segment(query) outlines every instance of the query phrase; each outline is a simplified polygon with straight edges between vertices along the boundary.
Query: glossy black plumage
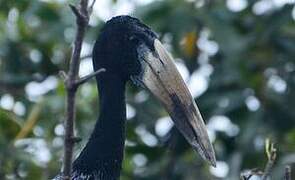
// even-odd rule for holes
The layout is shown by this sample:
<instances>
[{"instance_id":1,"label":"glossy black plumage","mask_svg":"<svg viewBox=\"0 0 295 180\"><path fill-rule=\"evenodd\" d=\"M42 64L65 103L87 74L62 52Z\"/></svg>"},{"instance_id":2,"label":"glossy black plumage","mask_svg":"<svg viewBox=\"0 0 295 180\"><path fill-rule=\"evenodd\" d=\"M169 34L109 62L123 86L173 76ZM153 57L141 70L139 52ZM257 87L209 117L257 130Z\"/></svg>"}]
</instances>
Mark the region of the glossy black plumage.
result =
<instances>
[{"instance_id":1,"label":"glossy black plumage","mask_svg":"<svg viewBox=\"0 0 295 180\"><path fill-rule=\"evenodd\" d=\"M131 75L135 75L139 74L141 70L141 66L138 60L137 47L141 40L152 47L153 40L156 38L156 34L149 28L138 20L129 16L117 16L108 21L102 29L93 49L93 59L94 71L104 67L107 70L96 77L99 94L100 108L96 110L99 112L99 117L91 136L85 147L77 158L73 163L73 168L72 179L75 180L115 180L119 178L123 156L125 136L125 126L126 114L125 105L125 85Z\"/></svg>"},{"instance_id":2,"label":"glossy black plumage","mask_svg":"<svg viewBox=\"0 0 295 180\"><path fill-rule=\"evenodd\" d=\"M171 117L178 129L194 149L206 160L212 165L215 166L215 158L214 151L209 139L204 122L198 109L196 104L178 71L174 63L172 57L157 38L156 34L148 27L135 18L128 16L119 16L109 20L101 31L93 49L93 60L94 70L105 68L106 72L99 74L96 78L99 94L99 118L91 135L85 147L79 156L73 163L72 180L79 180L89 179L98 180L115 180L119 179L124 151L126 113L125 106L125 86L127 81L130 80L135 84L147 89L158 99L159 99Z\"/></svg>"}]
</instances>

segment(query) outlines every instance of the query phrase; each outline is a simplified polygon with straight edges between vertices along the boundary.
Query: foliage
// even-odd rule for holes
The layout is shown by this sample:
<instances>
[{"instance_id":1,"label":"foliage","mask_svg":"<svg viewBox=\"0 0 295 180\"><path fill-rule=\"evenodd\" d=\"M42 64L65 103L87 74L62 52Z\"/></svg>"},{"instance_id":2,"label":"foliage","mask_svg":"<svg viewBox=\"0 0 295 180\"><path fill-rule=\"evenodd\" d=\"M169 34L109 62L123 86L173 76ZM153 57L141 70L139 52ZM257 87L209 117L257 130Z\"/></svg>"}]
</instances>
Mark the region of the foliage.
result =
<instances>
[{"instance_id":1,"label":"foliage","mask_svg":"<svg viewBox=\"0 0 295 180\"><path fill-rule=\"evenodd\" d=\"M199 1L166 0L168 1L153 1L148 4L136 7L134 14L154 29L176 59L178 65L187 68L189 75L186 79L196 99L201 112L208 126L216 152L218 162L217 170L209 167L185 142L174 127L167 133L158 133L162 123L166 127L167 114L158 102L146 92L129 84L127 98L129 116L126 133L127 137L125 157L122 176L122 180L135 179L143 180L148 179L237 179L243 170L257 167L262 169L267 161L264 150L264 141L267 137L275 140L278 151L277 160L273 172L274 179L282 178L285 164L295 164L295 110L295 24L291 14L294 13L294 4L286 4L280 7L274 7L263 13L255 12L260 1L248 0L247 8L234 12L225 5L230 1L209 1L205 4ZM8 1L0 0L0 145L0 179L49 179L60 171L63 142L63 128L65 91L57 71L67 69L75 28L74 18L65 1L12 0ZM91 81L80 88L77 97L78 105L76 133L84 140L75 147L77 155L89 136L98 115L98 102L95 82ZM91 20L92 24L87 33L84 45L91 47L103 23L102 19L94 15ZM88 63L90 58L82 59L82 65ZM115 7L121 1L110 1ZM84 55L90 52L85 48Z\"/></svg>"}]
</instances>

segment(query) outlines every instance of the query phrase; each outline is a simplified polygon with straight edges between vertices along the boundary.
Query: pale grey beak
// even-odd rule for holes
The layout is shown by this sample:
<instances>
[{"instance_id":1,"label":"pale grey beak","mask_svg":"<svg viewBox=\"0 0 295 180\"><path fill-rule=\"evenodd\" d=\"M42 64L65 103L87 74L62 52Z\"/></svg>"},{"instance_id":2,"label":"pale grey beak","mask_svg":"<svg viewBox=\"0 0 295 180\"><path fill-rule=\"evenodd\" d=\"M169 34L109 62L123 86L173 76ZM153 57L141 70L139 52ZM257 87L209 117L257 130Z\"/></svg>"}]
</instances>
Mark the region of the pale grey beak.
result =
<instances>
[{"instance_id":1,"label":"pale grey beak","mask_svg":"<svg viewBox=\"0 0 295 180\"><path fill-rule=\"evenodd\" d=\"M158 99L159 99L171 117L178 129L193 148L206 160L214 167L216 164L215 154L207 133L205 125L197 106L188 89L184 81L177 70L172 57L165 49L159 40L155 39L154 42L154 51L149 49L146 45L141 45L138 50L140 57L139 56L143 69L142 75L130 78L137 83L139 83L146 88Z\"/></svg>"}]
</instances>

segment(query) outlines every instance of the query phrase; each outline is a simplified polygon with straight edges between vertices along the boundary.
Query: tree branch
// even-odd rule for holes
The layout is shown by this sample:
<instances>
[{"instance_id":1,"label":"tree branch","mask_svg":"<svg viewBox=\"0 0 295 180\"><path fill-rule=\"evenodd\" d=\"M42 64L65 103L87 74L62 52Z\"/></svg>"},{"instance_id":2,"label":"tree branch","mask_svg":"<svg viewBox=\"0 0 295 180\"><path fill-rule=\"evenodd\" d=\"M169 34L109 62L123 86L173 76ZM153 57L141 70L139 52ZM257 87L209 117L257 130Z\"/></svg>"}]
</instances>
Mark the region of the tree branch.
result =
<instances>
[{"instance_id":1,"label":"tree branch","mask_svg":"<svg viewBox=\"0 0 295 180\"><path fill-rule=\"evenodd\" d=\"M62 72L60 73L64 79L67 92L66 107L65 133L64 144L63 174L63 180L71 180L72 163L72 159L73 149L75 143L78 139L74 137L74 127L76 107L75 97L77 89L79 85L84 84L82 83L77 83L77 80L79 70L81 49L86 29L88 25L90 13L88 7L88 0L80 0L79 6L69 5L72 11L76 17L77 30L74 42L74 45L68 72L67 74ZM95 2L92 2L90 8L92 9ZM82 78L83 82L86 82L85 78ZM78 80L79 82L82 80Z\"/></svg>"},{"instance_id":2,"label":"tree branch","mask_svg":"<svg viewBox=\"0 0 295 180\"><path fill-rule=\"evenodd\" d=\"M78 80L76 80L75 85L78 86L82 85L83 84L92 78L101 73L107 71L103 68L100 69L90 74L85 76L86 77L83 77Z\"/></svg>"},{"instance_id":3,"label":"tree branch","mask_svg":"<svg viewBox=\"0 0 295 180\"><path fill-rule=\"evenodd\" d=\"M91 14L93 10L94 5L96 1L97 0L93 0L88 10L89 13Z\"/></svg>"},{"instance_id":4,"label":"tree branch","mask_svg":"<svg viewBox=\"0 0 295 180\"><path fill-rule=\"evenodd\" d=\"M83 56L79 59L84 60L88 58L92 58L92 54L88 54L88 55Z\"/></svg>"},{"instance_id":5,"label":"tree branch","mask_svg":"<svg viewBox=\"0 0 295 180\"><path fill-rule=\"evenodd\" d=\"M268 157L268 161L264 170L264 172L261 179L263 180L267 180L267 177L270 176L271 172L273 168L273 166L275 162L277 154L275 153L277 153L277 149L274 147L274 143L271 143L269 139L266 139L266 145L265 145L267 157Z\"/></svg>"}]
</instances>

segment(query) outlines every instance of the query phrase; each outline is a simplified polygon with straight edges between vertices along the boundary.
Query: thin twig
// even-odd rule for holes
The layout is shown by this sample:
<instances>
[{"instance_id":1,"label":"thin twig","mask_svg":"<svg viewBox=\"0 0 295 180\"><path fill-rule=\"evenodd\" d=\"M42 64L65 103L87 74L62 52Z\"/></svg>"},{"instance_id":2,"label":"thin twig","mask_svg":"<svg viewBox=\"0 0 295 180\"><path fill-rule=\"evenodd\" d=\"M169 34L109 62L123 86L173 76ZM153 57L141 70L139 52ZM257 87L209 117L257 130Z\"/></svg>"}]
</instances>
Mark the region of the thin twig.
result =
<instances>
[{"instance_id":1,"label":"thin twig","mask_svg":"<svg viewBox=\"0 0 295 180\"><path fill-rule=\"evenodd\" d=\"M23 124L21 129L17 135L16 134L15 141L24 138L28 136L28 135L32 130L35 126L37 122L39 119L40 113L42 109L43 104L43 100L40 100L39 102L34 105L27 118L24 124Z\"/></svg>"},{"instance_id":2,"label":"thin twig","mask_svg":"<svg viewBox=\"0 0 295 180\"><path fill-rule=\"evenodd\" d=\"M74 14L75 14L76 17L83 18L80 13L78 9L76 8L78 7L73 6L75 5L69 4L69 6Z\"/></svg>"},{"instance_id":3,"label":"thin twig","mask_svg":"<svg viewBox=\"0 0 295 180\"><path fill-rule=\"evenodd\" d=\"M91 14L93 10L94 5L96 1L97 0L93 0L88 10L89 14Z\"/></svg>"},{"instance_id":4,"label":"thin twig","mask_svg":"<svg viewBox=\"0 0 295 180\"><path fill-rule=\"evenodd\" d=\"M284 179L287 180L291 180L291 168L288 164L285 168L285 174Z\"/></svg>"},{"instance_id":5,"label":"thin twig","mask_svg":"<svg viewBox=\"0 0 295 180\"><path fill-rule=\"evenodd\" d=\"M61 78L64 82L66 82L68 78L66 73L64 71L60 71L59 74Z\"/></svg>"},{"instance_id":6,"label":"thin twig","mask_svg":"<svg viewBox=\"0 0 295 180\"><path fill-rule=\"evenodd\" d=\"M88 55L83 56L79 59L84 60L90 58L92 58L92 54L88 54Z\"/></svg>"},{"instance_id":7,"label":"thin twig","mask_svg":"<svg viewBox=\"0 0 295 180\"><path fill-rule=\"evenodd\" d=\"M90 14L88 10L88 0L80 0L79 6L69 5L72 11L76 17L77 30L75 38L74 45L71 58L70 66L67 74L62 72L60 73L64 80L65 80L65 84L67 92L66 109L65 134L64 147L63 173L63 180L71 180L72 160L73 148L75 143L77 142L78 138L74 137L74 130L73 132L74 127L76 107L75 98L76 92L79 85L76 83L78 78L77 78L79 70L81 49L84 36L87 27L89 22L89 18ZM94 4L90 5L93 6Z\"/></svg>"},{"instance_id":8,"label":"thin twig","mask_svg":"<svg viewBox=\"0 0 295 180\"><path fill-rule=\"evenodd\" d=\"M77 85L75 86L79 86L83 84L92 78L101 73L107 71L103 68L100 69L90 74L85 76L86 77L83 77L78 80L77 80L75 84Z\"/></svg>"},{"instance_id":9,"label":"thin twig","mask_svg":"<svg viewBox=\"0 0 295 180\"><path fill-rule=\"evenodd\" d=\"M277 153L277 149L274 147L274 143L271 143L269 139L266 139L266 145L265 145L267 157L268 157L268 161L264 170L264 172L261 179L263 180L267 180L267 177L270 176L271 172L273 168L273 166L275 162L277 154L275 153Z\"/></svg>"}]
</instances>

